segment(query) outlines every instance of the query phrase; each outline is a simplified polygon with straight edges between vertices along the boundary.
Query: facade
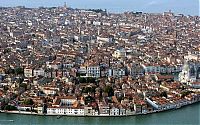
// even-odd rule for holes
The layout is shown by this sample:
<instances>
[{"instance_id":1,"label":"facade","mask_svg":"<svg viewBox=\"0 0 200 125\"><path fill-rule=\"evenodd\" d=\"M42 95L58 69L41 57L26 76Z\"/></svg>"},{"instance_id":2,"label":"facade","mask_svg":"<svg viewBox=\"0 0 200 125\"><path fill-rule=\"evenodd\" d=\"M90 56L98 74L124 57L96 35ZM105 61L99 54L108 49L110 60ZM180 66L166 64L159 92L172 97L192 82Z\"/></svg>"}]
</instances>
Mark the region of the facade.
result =
<instances>
[{"instance_id":1,"label":"facade","mask_svg":"<svg viewBox=\"0 0 200 125\"><path fill-rule=\"evenodd\" d=\"M182 71L179 75L179 81L183 83L186 83L190 84L188 83L196 82L200 80L199 77L200 79L200 68L199 64L191 63L187 61L183 66L183 70Z\"/></svg>"},{"instance_id":2,"label":"facade","mask_svg":"<svg viewBox=\"0 0 200 125\"><path fill-rule=\"evenodd\" d=\"M96 78L100 77L100 66L96 65L91 66L93 65L87 67L87 72L86 76L89 77L98 77Z\"/></svg>"},{"instance_id":3,"label":"facade","mask_svg":"<svg viewBox=\"0 0 200 125\"><path fill-rule=\"evenodd\" d=\"M33 71L33 75L36 76L45 76L45 72L44 69L40 68L38 69L34 69Z\"/></svg>"},{"instance_id":4,"label":"facade","mask_svg":"<svg viewBox=\"0 0 200 125\"><path fill-rule=\"evenodd\" d=\"M81 66L78 71L80 74L86 74L87 72L87 71L86 67L82 66Z\"/></svg>"},{"instance_id":5,"label":"facade","mask_svg":"<svg viewBox=\"0 0 200 125\"><path fill-rule=\"evenodd\" d=\"M164 73L162 74L169 73L177 73L181 72L182 68L181 67L183 66L179 65L156 65L158 64L154 65L148 65L142 64L143 69L145 73L145 74L149 74Z\"/></svg>"},{"instance_id":6,"label":"facade","mask_svg":"<svg viewBox=\"0 0 200 125\"><path fill-rule=\"evenodd\" d=\"M110 114L110 107L109 106L100 104L99 107L99 111L100 115L105 115L106 116Z\"/></svg>"},{"instance_id":7,"label":"facade","mask_svg":"<svg viewBox=\"0 0 200 125\"><path fill-rule=\"evenodd\" d=\"M24 76L28 78L31 77L33 77L33 69L31 68L25 68L24 71Z\"/></svg>"},{"instance_id":8,"label":"facade","mask_svg":"<svg viewBox=\"0 0 200 125\"><path fill-rule=\"evenodd\" d=\"M97 113L92 107L87 106L85 107L84 108L84 115L87 116L91 116L98 115L98 111Z\"/></svg>"},{"instance_id":9,"label":"facade","mask_svg":"<svg viewBox=\"0 0 200 125\"><path fill-rule=\"evenodd\" d=\"M140 65L138 64L134 64L131 66L129 71L131 76L134 77L143 76L145 72L144 68Z\"/></svg>"},{"instance_id":10,"label":"facade","mask_svg":"<svg viewBox=\"0 0 200 125\"><path fill-rule=\"evenodd\" d=\"M124 68L116 68L118 67L114 68L109 69L108 73L109 71L109 76L117 77L121 77L126 75L125 74L126 69Z\"/></svg>"},{"instance_id":11,"label":"facade","mask_svg":"<svg viewBox=\"0 0 200 125\"><path fill-rule=\"evenodd\" d=\"M110 114L111 116L115 116L120 115L120 109L118 108L114 107L110 109Z\"/></svg>"},{"instance_id":12,"label":"facade","mask_svg":"<svg viewBox=\"0 0 200 125\"><path fill-rule=\"evenodd\" d=\"M73 108L59 107L48 107L47 110L47 114L50 115L73 115L71 116L75 115L82 116L84 115L84 108Z\"/></svg>"},{"instance_id":13,"label":"facade","mask_svg":"<svg viewBox=\"0 0 200 125\"><path fill-rule=\"evenodd\" d=\"M126 57L126 50L124 49L120 49L115 51L114 50L113 57L118 58L122 58Z\"/></svg>"},{"instance_id":14,"label":"facade","mask_svg":"<svg viewBox=\"0 0 200 125\"><path fill-rule=\"evenodd\" d=\"M200 89L200 82L193 82L188 84L190 85L190 86L197 89Z\"/></svg>"}]
</instances>

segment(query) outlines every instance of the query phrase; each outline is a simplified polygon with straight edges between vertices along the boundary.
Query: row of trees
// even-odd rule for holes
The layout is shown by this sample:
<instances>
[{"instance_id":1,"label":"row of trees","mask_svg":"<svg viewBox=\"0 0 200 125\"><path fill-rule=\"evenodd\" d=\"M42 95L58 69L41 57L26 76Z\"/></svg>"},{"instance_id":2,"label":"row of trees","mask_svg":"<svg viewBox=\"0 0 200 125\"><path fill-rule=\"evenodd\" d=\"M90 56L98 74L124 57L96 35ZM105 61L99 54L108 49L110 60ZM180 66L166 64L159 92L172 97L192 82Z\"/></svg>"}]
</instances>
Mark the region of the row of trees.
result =
<instances>
[{"instance_id":1,"label":"row of trees","mask_svg":"<svg viewBox=\"0 0 200 125\"><path fill-rule=\"evenodd\" d=\"M105 88L100 91L101 96L102 94L102 92L107 93L109 97L112 96L114 96L114 89L110 86L106 86ZM96 93L95 92L96 87L85 87L87 88L83 88L82 91L84 93L88 93L88 92L92 93Z\"/></svg>"},{"instance_id":2,"label":"row of trees","mask_svg":"<svg viewBox=\"0 0 200 125\"><path fill-rule=\"evenodd\" d=\"M4 110L13 111L11 110L16 110L18 109L14 106L10 105L6 105L4 108Z\"/></svg>"},{"instance_id":3,"label":"row of trees","mask_svg":"<svg viewBox=\"0 0 200 125\"><path fill-rule=\"evenodd\" d=\"M24 74L24 69L20 67L17 67L13 69L10 67L5 70L5 74L16 74L17 75Z\"/></svg>"},{"instance_id":4,"label":"row of trees","mask_svg":"<svg viewBox=\"0 0 200 125\"><path fill-rule=\"evenodd\" d=\"M28 105L33 105L34 103L35 102L31 99L25 99L23 102L23 104Z\"/></svg>"},{"instance_id":5,"label":"row of trees","mask_svg":"<svg viewBox=\"0 0 200 125\"><path fill-rule=\"evenodd\" d=\"M96 78L90 77L79 77L79 82L82 83L96 83Z\"/></svg>"}]
</instances>

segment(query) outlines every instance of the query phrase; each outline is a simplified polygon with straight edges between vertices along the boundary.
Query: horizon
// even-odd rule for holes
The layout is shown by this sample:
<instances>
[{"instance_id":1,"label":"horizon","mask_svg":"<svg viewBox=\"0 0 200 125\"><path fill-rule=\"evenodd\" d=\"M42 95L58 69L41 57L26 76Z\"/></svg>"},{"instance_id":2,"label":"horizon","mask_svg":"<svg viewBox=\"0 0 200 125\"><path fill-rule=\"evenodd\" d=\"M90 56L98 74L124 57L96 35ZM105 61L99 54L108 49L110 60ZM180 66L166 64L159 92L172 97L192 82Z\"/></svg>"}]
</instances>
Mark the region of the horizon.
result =
<instances>
[{"instance_id":1,"label":"horizon","mask_svg":"<svg viewBox=\"0 0 200 125\"><path fill-rule=\"evenodd\" d=\"M42 6L45 7L56 7L63 6L65 1L66 2L68 7L82 9L103 9L101 10L107 9L108 12L117 13L121 13L129 11L137 12L140 11L146 13L162 13L170 10L174 13L179 14L190 15L195 16L199 16L200 10L199 5L200 7L200 0L193 0L193 2L186 0L177 1L173 0L147 0L149 1L143 0L139 1L133 0L130 3L130 0L118 0L120 1L116 2L113 0L100 0L102 1L86 0L75 0L71 1L67 0L59 0L52 2L48 0L42 0L44 1L36 0L28 0L30 1L24 0L19 0L21 1L13 0L7 0L6 2L0 1L0 6L3 7L9 7L24 6L30 8L37 8Z\"/></svg>"}]
</instances>

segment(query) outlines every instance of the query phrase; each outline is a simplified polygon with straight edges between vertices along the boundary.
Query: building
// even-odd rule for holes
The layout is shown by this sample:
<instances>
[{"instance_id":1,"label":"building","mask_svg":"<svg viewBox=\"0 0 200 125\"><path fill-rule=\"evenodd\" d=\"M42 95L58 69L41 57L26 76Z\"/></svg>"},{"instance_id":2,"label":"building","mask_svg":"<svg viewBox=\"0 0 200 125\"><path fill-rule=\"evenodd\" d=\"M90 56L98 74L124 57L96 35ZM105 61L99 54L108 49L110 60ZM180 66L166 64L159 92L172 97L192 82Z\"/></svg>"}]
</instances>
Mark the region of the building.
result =
<instances>
[{"instance_id":1,"label":"building","mask_svg":"<svg viewBox=\"0 0 200 125\"><path fill-rule=\"evenodd\" d=\"M120 115L120 109L115 107L112 107L110 110L110 115L112 116L116 116Z\"/></svg>"},{"instance_id":2,"label":"building","mask_svg":"<svg viewBox=\"0 0 200 125\"><path fill-rule=\"evenodd\" d=\"M179 74L179 81L183 83L189 83L196 82L200 80L200 68L199 64L192 63L188 61L184 63L182 72Z\"/></svg>"},{"instance_id":3,"label":"building","mask_svg":"<svg viewBox=\"0 0 200 125\"><path fill-rule=\"evenodd\" d=\"M118 58L122 58L126 57L126 50L124 49L119 49L115 51L114 50L113 57Z\"/></svg>"},{"instance_id":4,"label":"building","mask_svg":"<svg viewBox=\"0 0 200 125\"><path fill-rule=\"evenodd\" d=\"M118 67L109 69L109 76L120 77L125 76L125 73L126 69L124 68L116 68Z\"/></svg>"},{"instance_id":5,"label":"building","mask_svg":"<svg viewBox=\"0 0 200 125\"><path fill-rule=\"evenodd\" d=\"M60 107L48 107L47 110L47 114L50 115L71 115L74 116L72 115L83 116L84 114L84 108L83 107L75 108Z\"/></svg>"},{"instance_id":6,"label":"building","mask_svg":"<svg viewBox=\"0 0 200 125\"><path fill-rule=\"evenodd\" d=\"M85 106L84 109L84 115L87 116L91 116L98 115L98 112L94 111L96 110L91 107L87 106Z\"/></svg>"},{"instance_id":7,"label":"building","mask_svg":"<svg viewBox=\"0 0 200 125\"><path fill-rule=\"evenodd\" d=\"M100 66L99 65L94 63L95 64L92 63L90 64L85 68L87 69L86 74L87 77L98 77L96 78L100 77Z\"/></svg>"},{"instance_id":8,"label":"building","mask_svg":"<svg viewBox=\"0 0 200 125\"><path fill-rule=\"evenodd\" d=\"M76 101L77 103L77 99L73 96L67 96L63 97L56 97L52 106L60 107L61 106L65 106L72 107L72 106Z\"/></svg>"},{"instance_id":9,"label":"building","mask_svg":"<svg viewBox=\"0 0 200 125\"><path fill-rule=\"evenodd\" d=\"M133 77L143 76L145 72L145 71L141 65L137 64L132 64L130 68L129 69L130 75Z\"/></svg>"},{"instance_id":10,"label":"building","mask_svg":"<svg viewBox=\"0 0 200 125\"><path fill-rule=\"evenodd\" d=\"M33 70L33 75L38 77L39 76L45 76L45 72L44 69L40 68L36 69Z\"/></svg>"},{"instance_id":11,"label":"building","mask_svg":"<svg viewBox=\"0 0 200 125\"><path fill-rule=\"evenodd\" d=\"M33 77L33 69L31 68L25 68L24 71L24 76L28 78L31 77Z\"/></svg>"}]
</instances>

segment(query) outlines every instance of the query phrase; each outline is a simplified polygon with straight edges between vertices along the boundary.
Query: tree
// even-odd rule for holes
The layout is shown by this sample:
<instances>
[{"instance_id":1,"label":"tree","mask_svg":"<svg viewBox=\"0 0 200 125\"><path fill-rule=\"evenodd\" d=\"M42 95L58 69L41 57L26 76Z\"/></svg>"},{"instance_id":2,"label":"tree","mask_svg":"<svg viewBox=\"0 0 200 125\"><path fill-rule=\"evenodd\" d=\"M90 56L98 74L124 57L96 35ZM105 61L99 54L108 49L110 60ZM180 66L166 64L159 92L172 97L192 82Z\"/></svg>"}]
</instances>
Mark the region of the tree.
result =
<instances>
[{"instance_id":1,"label":"tree","mask_svg":"<svg viewBox=\"0 0 200 125\"><path fill-rule=\"evenodd\" d=\"M161 92L160 96L163 97L167 98L167 93L168 92L164 91L162 92Z\"/></svg>"},{"instance_id":2,"label":"tree","mask_svg":"<svg viewBox=\"0 0 200 125\"><path fill-rule=\"evenodd\" d=\"M181 97L183 98L191 93L191 91L185 91L181 92Z\"/></svg>"},{"instance_id":3,"label":"tree","mask_svg":"<svg viewBox=\"0 0 200 125\"><path fill-rule=\"evenodd\" d=\"M85 98L85 104L92 103L90 102L95 102L95 99L93 97L89 96L88 96L86 97Z\"/></svg>"},{"instance_id":4,"label":"tree","mask_svg":"<svg viewBox=\"0 0 200 125\"><path fill-rule=\"evenodd\" d=\"M7 87L9 86L3 86L3 89L5 93L9 88Z\"/></svg>"},{"instance_id":5,"label":"tree","mask_svg":"<svg viewBox=\"0 0 200 125\"><path fill-rule=\"evenodd\" d=\"M21 83L25 80L23 78L19 78L18 80L17 78L17 81L19 84L23 84Z\"/></svg>"},{"instance_id":6,"label":"tree","mask_svg":"<svg viewBox=\"0 0 200 125\"><path fill-rule=\"evenodd\" d=\"M10 105L6 105L4 108L4 110L8 110L8 111L12 110L16 110L18 109L14 106Z\"/></svg>"},{"instance_id":7,"label":"tree","mask_svg":"<svg viewBox=\"0 0 200 125\"><path fill-rule=\"evenodd\" d=\"M110 86L106 86L104 90L104 92L108 93L108 96L113 96L114 95L114 91L112 87Z\"/></svg>"},{"instance_id":8,"label":"tree","mask_svg":"<svg viewBox=\"0 0 200 125\"><path fill-rule=\"evenodd\" d=\"M3 52L5 54L11 52L11 48L5 48Z\"/></svg>"},{"instance_id":9,"label":"tree","mask_svg":"<svg viewBox=\"0 0 200 125\"><path fill-rule=\"evenodd\" d=\"M95 87L85 87L87 88L83 88L82 92L85 93L91 92L89 93L95 93Z\"/></svg>"},{"instance_id":10,"label":"tree","mask_svg":"<svg viewBox=\"0 0 200 125\"><path fill-rule=\"evenodd\" d=\"M5 70L5 74L14 74L15 73L14 69L13 69L10 67L9 67Z\"/></svg>"},{"instance_id":11,"label":"tree","mask_svg":"<svg viewBox=\"0 0 200 125\"><path fill-rule=\"evenodd\" d=\"M80 77L79 80L80 83L86 83L86 79L82 77Z\"/></svg>"},{"instance_id":12,"label":"tree","mask_svg":"<svg viewBox=\"0 0 200 125\"><path fill-rule=\"evenodd\" d=\"M27 87L27 84L23 83L22 83L18 86L24 88L26 91Z\"/></svg>"},{"instance_id":13,"label":"tree","mask_svg":"<svg viewBox=\"0 0 200 125\"><path fill-rule=\"evenodd\" d=\"M15 74L19 75L20 74L24 74L24 69L20 67L18 67L14 69Z\"/></svg>"},{"instance_id":14,"label":"tree","mask_svg":"<svg viewBox=\"0 0 200 125\"><path fill-rule=\"evenodd\" d=\"M26 105L33 105L34 103L32 99L25 99L23 103Z\"/></svg>"},{"instance_id":15,"label":"tree","mask_svg":"<svg viewBox=\"0 0 200 125\"><path fill-rule=\"evenodd\" d=\"M96 78L90 77L79 77L79 82L82 83L96 83Z\"/></svg>"}]
</instances>

